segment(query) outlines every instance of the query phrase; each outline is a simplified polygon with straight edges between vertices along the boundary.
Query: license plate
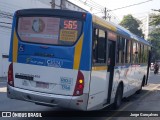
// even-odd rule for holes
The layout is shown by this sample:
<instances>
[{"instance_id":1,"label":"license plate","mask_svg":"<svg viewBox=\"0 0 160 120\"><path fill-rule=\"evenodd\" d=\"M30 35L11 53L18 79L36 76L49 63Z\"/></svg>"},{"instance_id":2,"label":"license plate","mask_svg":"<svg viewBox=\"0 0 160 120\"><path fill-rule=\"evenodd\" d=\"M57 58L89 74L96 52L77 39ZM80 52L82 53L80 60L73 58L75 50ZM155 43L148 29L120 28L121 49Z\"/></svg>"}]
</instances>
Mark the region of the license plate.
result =
<instances>
[{"instance_id":1,"label":"license plate","mask_svg":"<svg viewBox=\"0 0 160 120\"><path fill-rule=\"evenodd\" d=\"M49 83L37 82L36 83L36 87L48 89L49 87Z\"/></svg>"}]
</instances>

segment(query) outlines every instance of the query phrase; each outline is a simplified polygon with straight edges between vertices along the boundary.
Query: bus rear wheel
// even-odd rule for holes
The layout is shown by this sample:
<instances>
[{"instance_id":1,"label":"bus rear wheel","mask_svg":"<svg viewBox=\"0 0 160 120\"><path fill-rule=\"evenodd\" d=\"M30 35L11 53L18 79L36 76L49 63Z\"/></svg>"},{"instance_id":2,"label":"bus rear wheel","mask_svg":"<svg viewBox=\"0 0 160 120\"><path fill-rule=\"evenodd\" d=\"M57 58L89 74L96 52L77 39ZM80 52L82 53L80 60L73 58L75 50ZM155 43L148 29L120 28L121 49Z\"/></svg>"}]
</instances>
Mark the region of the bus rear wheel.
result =
<instances>
[{"instance_id":1,"label":"bus rear wheel","mask_svg":"<svg viewBox=\"0 0 160 120\"><path fill-rule=\"evenodd\" d=\"M123 88L121 84L120 83L117 89L114 103L114 108L117 109L119 108L122 102L123 90Z\"/></svg>"},{"instance_id":2,"label":"bus rear wheel","mask_svg":"<svg viewBox=\"0 0 160 120\"><path fill-rule=\"evenodd\" d=\"M140 94L142 90L142 88L145 84L145 76L144 76L139 90L136 91L137 94Z\"/></svg>"}]
</instances>

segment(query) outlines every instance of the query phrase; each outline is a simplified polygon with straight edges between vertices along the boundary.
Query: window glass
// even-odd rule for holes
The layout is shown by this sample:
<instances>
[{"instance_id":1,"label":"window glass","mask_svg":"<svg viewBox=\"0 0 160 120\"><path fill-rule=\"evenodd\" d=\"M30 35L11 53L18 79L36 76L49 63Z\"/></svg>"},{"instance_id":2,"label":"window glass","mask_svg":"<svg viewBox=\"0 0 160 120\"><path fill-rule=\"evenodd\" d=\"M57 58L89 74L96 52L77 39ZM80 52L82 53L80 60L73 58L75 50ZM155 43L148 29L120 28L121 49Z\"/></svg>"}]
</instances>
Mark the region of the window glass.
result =
<instances>
[{"instance_id":1,"label":"window glass","mask_svg":"<svg viewBox=\"0 0 160 120\"><path fill-rule=\"evenodd\" d=\"M144 46L144 63L147 63L148 57L148 47L146 46Z\"/></svg>"},{"instance_id":2,"label":"window glass","mask_svg":"<svg viewBox=\"0 0 160 120\"><path fill-rule=\"evenodd\" d=\"M98 63L103 63L107 62L105 61L106 59L106 42L105 35L105 31L101 30L99 30L98 44Z\"/></svg>"},{"instance_id":3,"label":"window glass","mask_svg":"<svg viewBox=\"0 0 160 120\"><path fill-rule=\"evenodd\" d=\"M94 29L93 34L93 63L95 63L99 60L97 60L98 56L97 58L98 52L98 29Z\"/></svg>"},{"instance_id":4,"label":"window glass","mask_svg":"<svg viewBox=\"0 0 160 120\"><path fill-rule=\"evenodd\" d=\"M125 57L125 63L130 63L131 57L131 41L130 40L126 40L126 44Z\"/></svg>"},{"instance_id":5,"label":"window glass","mask_svg":"<svg viewBox=\"0 0 160 120\"><path fill-rule=\"evenodd\" d=\"M133 62L132 60L133 63L138 63L138 53L137 49L138 47L136 42L133 42L133 47L132 58Z\"/></svg>"},{"instance_id":6,"label":"window glass","mask_svg":"<svg viewBox=\"0 0 160 120\"><path fill-rule=\"evenodd\" d=\"M142 57L141 50L142 52L141 44L139 42L138 47L139 45L138 50L139 62L140 63L142 63Z\"/></svg>"},{"instance_id":7,"label":"window glass","mask_svg":"<svg viewBox=\"0 0 160 120\"><path fill-rule=\"evenodd\" d=\"M21 40L25 42L38 43L45 44L64 45L71 45L75 43L81 34L82 28L82 23L81 21L69 19L49 17L20 17L18 20L18 34Z\"/></svg>"},{"instance_id":8,"label":"window glass","mask_svg":"<svg viewBox=\"0 0 160 120\"><path fill-rule=\"evenodd\" d=\"M93 35L94 33L93 37L94 35L93 40L93 62L96 63L106 63L106 35L105 31L98 29L94 29L94 31Z\"/></svg>"},{"instance_id":9,"label":"window glass","mask_svg":"<svg viewBox=\"0 0 160 120\"><path fill-rule=\"evenodd\" d=\"M144 45L142 45L142 51L141 49L142 57L142 63L146 62L145 61L144 55L145 57L144 52Z\"/></svg>"},{"instance_id":10,"label":"window glass","mask_svg":"<svg viewBox=\"0 0 160 120\"><path fill-rule=\"evenodd\" d=\"M116 59L117 63L124 63L125 57L125 41L127 40L121 37L118 37L117 46L117 61Z\"/></svg>"}]
</instances>

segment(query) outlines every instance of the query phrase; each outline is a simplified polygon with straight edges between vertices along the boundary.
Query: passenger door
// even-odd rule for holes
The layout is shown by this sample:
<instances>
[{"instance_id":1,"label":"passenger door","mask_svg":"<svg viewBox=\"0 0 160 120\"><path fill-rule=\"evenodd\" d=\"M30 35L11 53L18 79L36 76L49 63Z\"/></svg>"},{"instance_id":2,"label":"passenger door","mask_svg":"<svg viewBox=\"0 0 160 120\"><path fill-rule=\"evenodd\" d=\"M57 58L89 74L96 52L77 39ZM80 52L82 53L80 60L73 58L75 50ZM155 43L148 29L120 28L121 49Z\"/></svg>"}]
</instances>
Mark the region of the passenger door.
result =
<instances>
[{"instance_id":1,"label":"passenger door","mask_svg":"<svg viewBox=\"0 0 160 120\"><path fill-rule=\"evenodd\" d=\"M93 65L92 63L91 80L90 85L89 98L88 107L87 109L91 110L98 109L102 108L104 103L106 102L107 98L107 94L108 78L106 78L107 76L107 66L106 62L107 48L107 32L101 28L98 28L98 27L94 29L93 34L93 44L92 59Z\"/></svg>"},{"instance_id":2,"label":"passenger door","mask_svg":"<svg viewBox=\"0 0 160 120\"><path fill-rule=\"evenodd\" d=\"M113 84L114 69L115 65L115 48L116 42L112 40L108 40L108 69L109 83L107 89L108 87L108 92L107 103L110 103L111 95Z\"/></svg>"}]
</instances>

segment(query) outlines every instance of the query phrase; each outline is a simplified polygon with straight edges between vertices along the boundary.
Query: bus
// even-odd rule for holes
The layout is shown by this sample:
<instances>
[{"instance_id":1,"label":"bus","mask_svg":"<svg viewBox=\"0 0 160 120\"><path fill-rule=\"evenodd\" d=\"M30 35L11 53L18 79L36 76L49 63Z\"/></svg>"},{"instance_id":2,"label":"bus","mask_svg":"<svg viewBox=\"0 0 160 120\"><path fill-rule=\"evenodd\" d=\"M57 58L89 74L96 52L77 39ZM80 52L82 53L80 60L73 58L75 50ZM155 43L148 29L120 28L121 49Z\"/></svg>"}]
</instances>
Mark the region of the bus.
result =
<instances>
[{"instance_id":1,"label":"bus","mask_svg":"<svg viewBox=\"0 0 160 120\"><path fill-rule=\"evenodd\" d=\"M137 36L120 26L102 19L88 12L80 12L67 10L49 9L25 9L16 11L13 18L12 32L10 45L9 60L11 63L8 70L8 75L7 96L12 99L14 99L31 102L39 105L54 106L85 111L98 110L113 104L117 109L121 104L122 99L127 97L142 89L142 88L147 82L149 64L148 59L150 48L150 44L145 40Z\"/></svg>"}]
</instances>

